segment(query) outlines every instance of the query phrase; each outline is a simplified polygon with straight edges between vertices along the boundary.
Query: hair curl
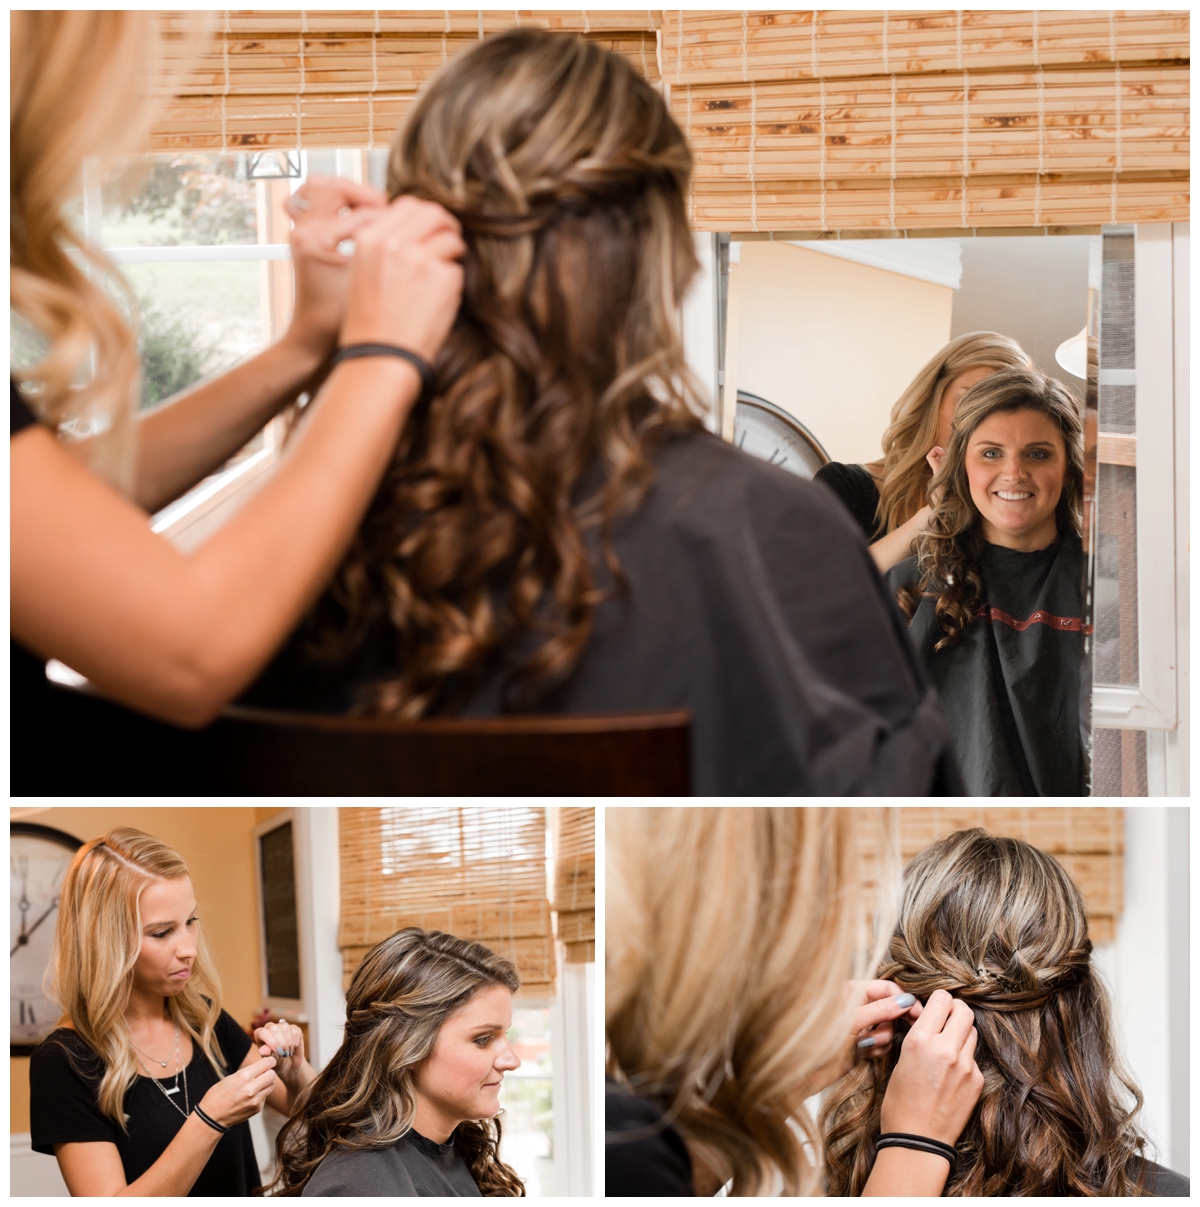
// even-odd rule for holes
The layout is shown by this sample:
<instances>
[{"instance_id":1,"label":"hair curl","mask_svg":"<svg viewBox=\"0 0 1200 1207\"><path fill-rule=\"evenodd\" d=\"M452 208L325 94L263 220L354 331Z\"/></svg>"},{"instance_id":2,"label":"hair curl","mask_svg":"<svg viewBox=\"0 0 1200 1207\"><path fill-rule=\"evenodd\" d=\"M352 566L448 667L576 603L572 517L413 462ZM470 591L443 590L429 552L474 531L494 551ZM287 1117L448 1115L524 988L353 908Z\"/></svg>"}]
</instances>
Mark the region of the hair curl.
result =
<instances>
[{"instance_id":1,"label":"hair curl","mask_svg":"<svg viewBox=\"0 0 1200 1207\"><path fill-rule=\"evenodd\" d=\"M936 651L959 644L965 627L976 619L985 601L980 565L986 542L980 513L972 497L966 465L967 446L976 429L993 414L1029 410L1045 414L1057 428L1064 444L1066 463L1063 486L1056 510L1058 534L1081 532L1084 475L1082 418L1079 404L1061 383L1034 370L1006 370L991 375L971 388L959 402L946 457L930 489L937 496L926 528L916 539L919 584L902 586L896 595L901 608L911 619L924 596L935 598L935 614L944 636L934 646Z\"/></svg>"},{"instance_id":2,"label":"hair curl","mask_svg":"<svg viewBox=\"0 0 1200 1207\"><path fill-rule=\"evenodd\" d=\"M1027 843L974 829L950 835L922 851L907 867L900 918L879 975L922 999L941 988L971 1005L978 1035L975 1058L985 1078L981 1098L956 1145L961 1158L943 1193L950 1196L1124 1196L1144 1194L1143 1139L1132 1121L1143 1100L1135 1083L1121 1065L1113 1043L1107 994L1092 968L1084 902L1066 871L1055 859ZM901 1048L898 1041L881 1061L864 1062L836 1084L821 1113L829 1194L860 1196L873 1166L883 1098ZM1128 1110L1119 1099L1122 1089L1134 1100ZM897 1025L897 1041L908 1031L903 1019Z\"/></svg>"},{"instance_id":3,"label":"hair curl","mask_svg":"<svg viewBox=\"0 0 1200 1207\"><path fill-rule=\"evenodd\" d=\"M883 477L876 517L885 534L904 524L926 504L932 473L925 456L937 441L940 408L945 391L954 380L970 370L984 367L996 370L1033 367L1028 355L1010 338L994 332L971 332L952 340L924 365L892 408L890 423L882 439L883 459L872 464Z\"/></svg>"},{"instance_id":4,"label":"hair curl","mask_svg":"<svg viewBox=\"0 0 1200 1207\"><path fill-rule=\"evenodd\" d=\"M587 641L599 592L583 533L598 526L606 559L619 589L623 582L608 540L609 524L638 503L652 478L648 449L670 431L698 430L694 390L675 323L677 307L697 267L684 201L692 158L660 95L620 57L580 38L518 29L491 38L453 60L429 85L391 149L388 191L436 201L460 219L467 247L461 312L436 364L434 399L414 409L357 538L308 627L308 651L317 660L342 661L373 631L382 630L395 655L395 676L369 689L358 711L409 717L454 710L464 702L491 656L524 634L540 641L507 681L506 704L520 707L570 673ZM597 464L608 472L600 488L583 474Z\"/></svg>"},{"instance_id":5,"label":"hair curl","mask_svg":"<svg viewBox=\"0 0 1200 1207\"><path fill-rule=\"evenodd\" d=\"M430 1055L442 1024L482 989L500 985L515 993L521 983L514 965L482 944L410 926L371 948L356 970L347 992L345 1038L327 1066L315 1079L303 1101L276 1137L278 1168L276 1179L264 1193L298 1197L323 1160L334 1151L380 1150L394 1144L412 1129L416 1110L416 1084L418 1068ZM525 1189L517 1173L499 1160L500 1122L494 1118L460 1122L453 1134L454 1145L484 1196L522 1197Z\"/></svg>"}]
</instances>

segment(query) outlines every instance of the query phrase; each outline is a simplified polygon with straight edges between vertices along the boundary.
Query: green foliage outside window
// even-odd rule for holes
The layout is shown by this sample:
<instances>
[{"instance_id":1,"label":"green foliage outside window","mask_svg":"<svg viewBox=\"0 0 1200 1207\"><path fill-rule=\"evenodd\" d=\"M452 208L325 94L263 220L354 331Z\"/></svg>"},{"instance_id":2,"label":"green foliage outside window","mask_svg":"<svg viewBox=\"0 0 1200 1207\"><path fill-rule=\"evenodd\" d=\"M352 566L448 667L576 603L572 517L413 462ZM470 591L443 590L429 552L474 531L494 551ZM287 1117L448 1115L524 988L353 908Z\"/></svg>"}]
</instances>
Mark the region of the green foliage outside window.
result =
<instances>
[{"instance_id":1,"label":"green foliage outside window","mask_svg":"<svg viewBox=\"0 0 1200 1207\"><path fill-rule=\"evenodd\" d=\"M169 310L143 298L139 303L139 349L143 366L142 407L151 406L200 381L211 372L215 350L192 317L184 310Z\"/></svg>"}]
</instances>

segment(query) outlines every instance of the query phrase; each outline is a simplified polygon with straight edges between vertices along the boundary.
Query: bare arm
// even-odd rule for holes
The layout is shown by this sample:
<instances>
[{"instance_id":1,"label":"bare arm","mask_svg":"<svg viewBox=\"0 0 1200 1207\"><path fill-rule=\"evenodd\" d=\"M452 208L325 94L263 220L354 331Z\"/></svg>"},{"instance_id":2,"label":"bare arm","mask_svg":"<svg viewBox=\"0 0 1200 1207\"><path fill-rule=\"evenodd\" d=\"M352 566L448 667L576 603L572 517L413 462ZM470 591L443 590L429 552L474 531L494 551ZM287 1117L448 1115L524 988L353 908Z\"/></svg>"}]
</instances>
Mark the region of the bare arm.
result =
<instances>
[{"instance_id":1,"label":"bare arm","mask_svg":"<svg viewBox=\"0 0 1200 1207\"><path fill-rule=\"evenodd\" d=\"M204 725L253 679L327 581L375 491L421 383L410 364L389 357L340 364L310 408L302 430L271 479L224 527L187 556L150 531L145 514L79 465L44 430L30 429L11 439L11 625L14 636L43 656L61 659L118 701L182 725ZM401 344L432 360L452 324L461 292L463 246L453 219L437 206L403 197L360 234L343 340Z\"/></svg>"},{"instance_id":2,"label":"bare arm","mask_svg":"<svg viewBox=\"0 0 1200 1207\"><path fill-rule=\"evenodd\" d=\"M192 1113L184 1121L178 1133L151 1167L132 1183L127 1183L117 1146L109 1142L68 1143L55 1145L55 1155L71 1196L184 1196L189 1193L223 1135ZM205 1113L227 1128L258 1114L269 1092L278 1084L273 1068L275 1060L261 1058L252 1050L252 1061L208 1090L201 1101Z\"/></svg>"},{"instance_id":3,"label":"bare arm","mask_svg":"<svg viewBox=\"0 0 1200 1207\"><path fill-rule=\"evenodd\" d=\"M925 528L932 509L927 504L905 523L872 544L869 550L881 574L886 572L913 553L912 545L916 538Z\"/></svg>"},{"instance_id":4,"label":"bare arm","mask_svg":"<svg viewBox=\"0 0 1200 1207\"><path fill-rule=\"evenodd\" d=\"M948 1179L950 1167L946 1159L930 1153L901 1148L886 1148L878 1153L870 1176L862 1192L862 1197L940 1197Z\"/></svg>"},{"instance_id":5,"label":"bare arm","mask_svg":"<svg viewBox=\"0 0 1200 1207\"><path fill-rule=\"evenodd\" d=\"M351 236L383 211L387 201L380 191L348 180L313 176L290 201L296 224L290 238L297 296L294 314L286 336L257 356L138 415L134 501L152 513L187 490L233 455L296 395L335 346L345 305L351 262L336 251L339 241Z\"/></svg>"}]
</instances>

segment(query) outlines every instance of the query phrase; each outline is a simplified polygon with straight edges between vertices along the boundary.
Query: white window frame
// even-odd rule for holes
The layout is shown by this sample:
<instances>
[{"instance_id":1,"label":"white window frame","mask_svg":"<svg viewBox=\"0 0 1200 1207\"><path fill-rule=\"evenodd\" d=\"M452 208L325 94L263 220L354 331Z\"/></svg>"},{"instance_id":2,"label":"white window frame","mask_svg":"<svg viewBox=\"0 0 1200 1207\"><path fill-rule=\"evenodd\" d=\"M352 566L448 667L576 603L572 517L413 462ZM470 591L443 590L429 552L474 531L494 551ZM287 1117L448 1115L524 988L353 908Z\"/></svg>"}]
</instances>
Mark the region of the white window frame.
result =
<instances>
[{"instance_id":1,"label":"white window frame","mask_svg":"<svg viewBox=\"0 0 1200 1207\"><path fill-rule=\"evenodd\" d=\"M277 1014L298 1022L308 1022L304 998L304 971L306 956L299 934L299 907L301 870L298 858L297 824L296 809L288 808L256 825L253 830L254 844L255 880L260 948L260 981L264 1005ZM300 969L301 998L272 997L269 992L267 940L260 840L264 836L285 825L291 825L293 856L293 881L298 928L297 939L297 952Z\"/></svg>"},{"instance_id":2,"label":"white window frame","mask_svg":"<svg viewBox=\"0 0 1200 1207\"><path fill-rule=\"evenodd\" d=\"M1171 732L1179 725L1179 621L1187 616L1177 612L1181 602L1186 609L1188 571L1185 539L1180 541L1176 526L1186 521L1187 430L1186 224L1138 224L1135 233L1135 318L1137 475L1136 479L1139 683L1135 686L1093 685L1093 726ZM1172 787L1179 791L1179 774L1161 765L1167 747L1160 735L1151 733L1148 749L1151 794L1164 794ZM1174 245L1182 240L1182 254Z\"/></svg>"}]
</instances>

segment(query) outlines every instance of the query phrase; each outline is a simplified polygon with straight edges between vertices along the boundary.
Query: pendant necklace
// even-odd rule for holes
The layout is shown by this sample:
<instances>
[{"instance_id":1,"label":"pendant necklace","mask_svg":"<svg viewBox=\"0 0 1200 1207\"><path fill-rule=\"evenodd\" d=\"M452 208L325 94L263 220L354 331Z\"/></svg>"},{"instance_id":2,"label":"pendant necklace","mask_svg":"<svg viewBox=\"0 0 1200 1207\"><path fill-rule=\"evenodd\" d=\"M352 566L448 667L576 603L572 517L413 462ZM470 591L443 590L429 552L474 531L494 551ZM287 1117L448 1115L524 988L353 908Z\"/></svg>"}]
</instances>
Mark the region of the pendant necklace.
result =
<instances>
[{"instance_id":1,"label":"pendant necklace","mask_svg":"<svg viewBox=\"0 0 1200 1207\"><path fill-rule=\"evenodd\" d=\"M190 1115L190 1103L188 1097L186 1070L177 1060L173 1087L167 1090L152 1073L148 1078L185 1119ZM147 1058L165 1069L178 1050L179 1040L179 1028L176 1022L175 1033L175 1042L167 1061L159 1061L153 1057ZM185 1107L181 1109L174 1097L180 1090L179 1082L181 1073L183 1078L183 1092ZM130 1040L131 1044L140 1055L147 1055ZM145 1064L139 1058L139 1063Z\"/></svg>"}]
</instances>

